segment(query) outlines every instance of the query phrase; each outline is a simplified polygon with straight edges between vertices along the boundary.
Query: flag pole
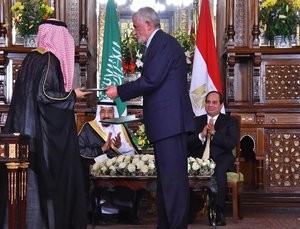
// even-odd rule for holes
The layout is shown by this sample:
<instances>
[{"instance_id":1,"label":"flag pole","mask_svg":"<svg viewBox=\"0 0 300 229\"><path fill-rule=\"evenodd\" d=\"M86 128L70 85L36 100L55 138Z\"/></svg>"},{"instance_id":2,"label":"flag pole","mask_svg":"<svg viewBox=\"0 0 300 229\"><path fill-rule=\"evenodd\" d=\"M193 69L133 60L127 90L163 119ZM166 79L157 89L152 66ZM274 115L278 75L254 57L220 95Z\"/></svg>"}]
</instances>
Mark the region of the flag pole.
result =
<instances>
[{"instance_id":1,"label":"flag pole","mask_svg":"<svg viewBox=\"0 0 300 229\"><path fill-rule=\"evenodd\" d=\"M194 0L193 3L194 8L193 9L193 22L194 26L195 34L197 34L198 25L199 13L199 0Z\"/></svg>"}]
</instances>

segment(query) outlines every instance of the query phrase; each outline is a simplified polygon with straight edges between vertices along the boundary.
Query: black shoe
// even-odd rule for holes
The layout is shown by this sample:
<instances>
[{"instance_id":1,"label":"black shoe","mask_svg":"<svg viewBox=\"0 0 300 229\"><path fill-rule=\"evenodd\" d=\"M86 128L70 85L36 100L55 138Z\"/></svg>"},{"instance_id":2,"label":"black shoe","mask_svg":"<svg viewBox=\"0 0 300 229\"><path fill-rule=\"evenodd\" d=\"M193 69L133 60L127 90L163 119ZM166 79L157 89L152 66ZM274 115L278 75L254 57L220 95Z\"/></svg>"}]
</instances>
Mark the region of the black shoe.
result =
<instances>
[{"instance_id":1,"label":"black shoe","mask_svg":"<svg viewBox=\"0 0 300 229\"><path fill-rule=\"evenodd\" d=\"M210 226L216 226L216 220L217 222L216 217L216 211L212 210L213 209L208 209L208 222Z\"/></svg>"},{"instance_id":2,"label":"black shoe","mask_svg":"<svg viewBox=\"0 0 300 229\"><path fill-rule=\"evenodd\" d=\"M226 224L225 217L223 213L221 212L217 212L216 225L219 226L225 226Z\"/></svg>"}]
</instances>

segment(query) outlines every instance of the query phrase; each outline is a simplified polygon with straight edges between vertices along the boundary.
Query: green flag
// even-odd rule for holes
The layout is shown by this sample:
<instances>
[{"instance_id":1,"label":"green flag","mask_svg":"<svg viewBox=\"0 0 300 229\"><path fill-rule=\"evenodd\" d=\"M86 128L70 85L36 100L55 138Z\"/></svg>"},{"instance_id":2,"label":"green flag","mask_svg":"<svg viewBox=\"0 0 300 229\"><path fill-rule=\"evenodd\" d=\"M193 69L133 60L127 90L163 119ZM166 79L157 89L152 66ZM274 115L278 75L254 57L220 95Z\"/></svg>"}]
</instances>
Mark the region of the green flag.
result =
<instances>
[{"instance_id":1,"label":"green flag","mask_svg":"<svg viewBox=\"0 0 300 229\"><path fill-rule=\"evenodd\" d=\"M104 88L110 85L114 85L117 86L123 84L124 82L122 63L121 46L121 40L119 27L117 14L115 5L114 0L108 0L106 8L105 22L103 43L102 60L101 74L100 83L100 88ZM115 101L117 105L119 116L126 115L127 111L126 108L126 104L121 102L120 98L116 98ZM107 99L106 93L100 93L99 100Z\"/></svg>"}]
</instances>

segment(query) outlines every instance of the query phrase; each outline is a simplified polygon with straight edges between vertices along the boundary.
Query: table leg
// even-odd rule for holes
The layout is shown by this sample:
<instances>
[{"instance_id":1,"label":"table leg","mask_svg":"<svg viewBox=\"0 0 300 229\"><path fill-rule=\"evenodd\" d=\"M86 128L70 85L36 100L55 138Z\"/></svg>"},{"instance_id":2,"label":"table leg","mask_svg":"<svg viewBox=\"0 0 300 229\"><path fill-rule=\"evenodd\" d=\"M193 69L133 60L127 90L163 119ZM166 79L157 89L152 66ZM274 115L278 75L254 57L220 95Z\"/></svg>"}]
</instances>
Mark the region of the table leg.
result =
<instances>
[{"instance_id":1,"label":"table leg","mask_svg":"<svg viewBox=\"0 0 300 229\"><path fill-rule=\"evenodd\" d=\"M26 223L26 199L27 181L27 171L29 163L27 162L23 163L21 163L19 167L20 169L19 179L20 191L19 197L20 199L20 229L25 229Z\"/></svg>"},{"instance_id":2,"label":"table leg","mask_svg":"<svg viewBox=\"0 0 300 229\"><path fill-rule=\"evenodd\" d=\"M18 170L20 163L16 163L12 162L10 163L6 163L6 165L8 173L8 227L13 229L18 227L17 226L18 214L17 215L18 203L18 186L19 188L18 181Z\"/></svg>"}]
</instances>

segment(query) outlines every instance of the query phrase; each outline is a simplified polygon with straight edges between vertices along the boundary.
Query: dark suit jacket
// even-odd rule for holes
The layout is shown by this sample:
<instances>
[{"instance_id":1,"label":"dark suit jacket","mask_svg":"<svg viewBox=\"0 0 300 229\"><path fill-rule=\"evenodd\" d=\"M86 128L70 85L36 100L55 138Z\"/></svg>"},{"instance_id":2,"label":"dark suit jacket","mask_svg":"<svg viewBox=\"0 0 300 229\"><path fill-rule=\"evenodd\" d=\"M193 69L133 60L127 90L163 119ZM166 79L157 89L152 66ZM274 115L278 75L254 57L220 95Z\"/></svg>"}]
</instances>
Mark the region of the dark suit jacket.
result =
<instances>
[{"instance_id":1,"label":"dark suit jacket","mask_svg":"<svg viewBox=\"0 0 300 229\"><path fill-rule=\"evenodd\" d=\"M186 58L182 48L175 38L158 29L149 46L145 57L142 75L138 80L118 86L118 94L122 101L127 101L138 96L143 96L144 122L146 129L146 133L150 141L153 142L178 134L194 130L193 113L188 93L187 78L187 71Z\"/></svg>"},{"instance_id":2,"label":"dark suit jacket","mask_svg":"<svg viewBox=\"0 0 300 229\"><path fill-rule=\"evenodd\" d=\"M211 143L210 147L211 157L214 161L218 161L218 158L222 155L226 154L227 155L232 155L232 151L236 145L238 138L239 129L238 124L235 119L229 116L230 115L220 114L217 119L215 123L215 128L216 132L212 139L211 138ZM198 136L198 135L203 129L207 123L207 114L201 116L195 117L196 128L196 132L189 136L188 143L188 150L191 156L202 157L205 147L205 142L203 145Z\"/></svg>"}]
</instances>

